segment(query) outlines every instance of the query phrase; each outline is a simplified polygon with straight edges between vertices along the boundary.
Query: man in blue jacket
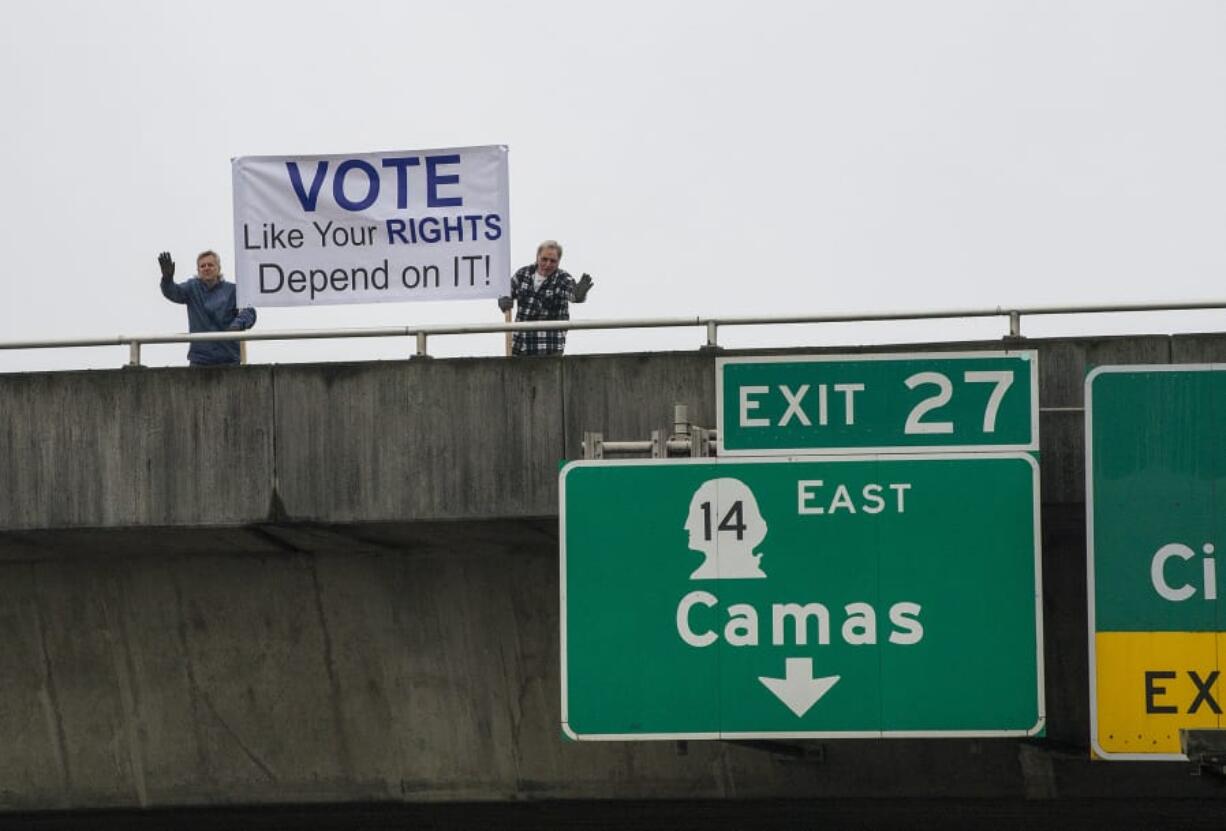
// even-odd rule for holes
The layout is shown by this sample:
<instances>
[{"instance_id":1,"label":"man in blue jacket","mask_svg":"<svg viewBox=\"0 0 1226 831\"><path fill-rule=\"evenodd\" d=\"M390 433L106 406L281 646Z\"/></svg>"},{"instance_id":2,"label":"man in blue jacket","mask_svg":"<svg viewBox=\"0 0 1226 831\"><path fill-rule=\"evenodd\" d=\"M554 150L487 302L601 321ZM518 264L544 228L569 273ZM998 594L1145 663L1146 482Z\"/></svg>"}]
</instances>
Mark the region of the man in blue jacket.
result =
<instances>
[{"instance_id":1,"label":"man in blue jacket","mask_svg":"<svg viewBox=\"0 0 1226 831\"><path fill-rule=\"evenodd\" d=\"M239 310L236 305L236 287L222 276L219 257L214 251L206 250L197 257L197 275L181 283L174 283L175 264L169 252L162 252L158 258L161 274L161 292L169 301L186 305L190 333L247 330L255 324L256 311L249 307ZM192 342L188 352L189 363L194 366L237 364L241 361L238 341Z\"/></svg>"}]
</instances>

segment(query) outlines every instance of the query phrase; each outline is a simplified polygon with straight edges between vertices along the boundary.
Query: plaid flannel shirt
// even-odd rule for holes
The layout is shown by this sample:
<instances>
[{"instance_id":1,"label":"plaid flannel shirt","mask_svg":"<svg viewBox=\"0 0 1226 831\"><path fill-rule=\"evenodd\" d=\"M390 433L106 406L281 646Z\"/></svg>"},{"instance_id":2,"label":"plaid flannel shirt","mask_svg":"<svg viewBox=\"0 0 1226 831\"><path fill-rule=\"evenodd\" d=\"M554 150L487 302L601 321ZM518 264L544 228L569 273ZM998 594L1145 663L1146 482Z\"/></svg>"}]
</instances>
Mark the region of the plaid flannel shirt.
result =
<instances>
[{"instance_id":1,"label":"plaid flannel shirt","mask_svg":"<svg viewBox=\"0 0 1226 831\"><path fill-rule=\"evenodd\" d=\"M567 272L559 269L536 289L533 278L536 268L535 264L516 270L511 282L511 296L516 302L517 309L516 322L559 320L569 320L569 303L574 299L575 281ZM512 354L518 355L561 354L565 349L566 333L563 329L543 331L517 332L513 335Z\"/></svg>"}]
</instances>

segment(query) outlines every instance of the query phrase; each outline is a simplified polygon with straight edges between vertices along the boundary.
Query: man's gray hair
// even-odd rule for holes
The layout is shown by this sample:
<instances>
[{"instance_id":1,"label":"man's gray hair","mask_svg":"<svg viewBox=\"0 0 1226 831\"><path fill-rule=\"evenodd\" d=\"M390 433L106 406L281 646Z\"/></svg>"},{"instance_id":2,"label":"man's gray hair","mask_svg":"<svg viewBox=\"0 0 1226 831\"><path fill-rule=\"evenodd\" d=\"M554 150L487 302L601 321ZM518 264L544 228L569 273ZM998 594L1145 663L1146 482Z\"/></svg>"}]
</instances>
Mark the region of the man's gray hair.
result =
<instances>
[{"instance_id":1,"label":"man's gray hair","mask_svg":"<svg viewBox=\"0 0 1226 831\"><path fill-rule=\"evenodd\" d=\"M552 248L557 251L559 261L562 257L563 253L563 249L561 244L555 240L545 240L539 244L536 252L538 257L544 248Z\"/></svg>"}]
</instances>

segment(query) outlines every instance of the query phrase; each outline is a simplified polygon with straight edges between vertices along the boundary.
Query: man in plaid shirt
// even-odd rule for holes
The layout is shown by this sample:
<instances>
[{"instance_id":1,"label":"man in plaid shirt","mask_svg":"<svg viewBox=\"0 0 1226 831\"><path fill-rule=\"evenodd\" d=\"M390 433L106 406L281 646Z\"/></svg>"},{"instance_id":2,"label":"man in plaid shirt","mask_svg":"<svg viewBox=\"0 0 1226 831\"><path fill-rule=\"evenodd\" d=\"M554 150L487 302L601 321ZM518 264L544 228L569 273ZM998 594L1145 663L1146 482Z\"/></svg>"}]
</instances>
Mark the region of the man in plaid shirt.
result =
<instances>
[{"instance_id":1,"label":"man in plaid shirt","mask_svg":"<svg viewBox=\"0 0 1226 831\"><path fill-rule=\"evenodd\" d=\"M571 301L578 303L584 302L593 282L588 274L583 274L577 284L569 274L558 267L562 254L562 246L554 240L547 240L538 245L536 263L519 269L512 277L510 296L499 297L498 304L502 311L509 312L514 301L518 303L516 322L561 320L569 320L569 305ZM562 354L565 348L566 334L565 330L543 330L539 331L516 332L513 338L512 355Z\"/></svg>"}]
</instances>

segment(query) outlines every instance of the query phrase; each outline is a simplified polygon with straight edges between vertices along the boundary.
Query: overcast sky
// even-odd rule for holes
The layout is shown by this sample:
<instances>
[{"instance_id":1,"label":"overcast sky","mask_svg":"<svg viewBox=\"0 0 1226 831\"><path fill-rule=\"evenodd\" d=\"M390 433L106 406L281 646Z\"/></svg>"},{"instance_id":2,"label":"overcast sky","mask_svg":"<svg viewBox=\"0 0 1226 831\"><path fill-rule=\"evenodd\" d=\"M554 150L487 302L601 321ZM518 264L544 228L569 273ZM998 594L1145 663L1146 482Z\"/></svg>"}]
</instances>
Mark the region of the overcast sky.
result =
<instances>
[{"instance_id":1,"label":"overcast sky","mask_svg":"<svg viewBox=\"0 0 1226 831\"><path fill-rule=\"evenodd\" d=\"M1226 300L1226 2L664 2L252 2L43 2L6 3L0 50L4 192L0 220L6 292L0 341L185 331L185 311L160 297L156 254L170 249L187 277L197 251L212 247L233 264L231 157L349 153L497 144L509 146L512 259L526 265L540 239L555 236L566 246L563 268L592 274L597 285L574 318L810 314L947 308ZM493 301L259 309L259 327L266 330L499 321ZM725 345L853 344L1001 336L1007 322L993 321L754 328L721 332ZM1025 334L1222 331L1226 311L1023 321ZM405 357L414 346L402 340L252 343L248 358L258 363ZM569 353L696 348L704 333L690 330L572 334ZM112 348L0 352L0 371L119 366L127 350ZM429 350L439 356L501 353L501 336L432 339ZM145 348L149 365L184 364L185 344Z\"/></svg>"}]
</instances>

